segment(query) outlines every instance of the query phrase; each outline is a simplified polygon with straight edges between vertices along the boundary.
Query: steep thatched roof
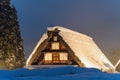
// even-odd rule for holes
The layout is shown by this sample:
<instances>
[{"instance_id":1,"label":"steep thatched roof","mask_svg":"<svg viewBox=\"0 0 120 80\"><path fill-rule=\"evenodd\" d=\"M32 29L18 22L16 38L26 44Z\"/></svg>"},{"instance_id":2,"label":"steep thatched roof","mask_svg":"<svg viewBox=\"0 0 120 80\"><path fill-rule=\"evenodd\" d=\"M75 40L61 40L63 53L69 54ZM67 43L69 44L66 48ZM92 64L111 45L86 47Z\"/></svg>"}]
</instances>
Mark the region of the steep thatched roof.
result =
<instances>
[{"instance_id":1,"label":"steep thatched roof","mask_svg":"<svg viewBox=\"0 0 120 80\"><path fill-rule=\"evenodd\" d=\"M95 43L92 38L88 36L77 32L69 29L64 28L59 26L54 26L56 27L52 27L48 28L48 31L53 31L57 28L59 30L60 30L59 34L68 45L72 50L81 62L85 64L86 67L91 68L97 68L102 70L105 71L109 70L114 69L113 65L110 62L105 56L99 48ZM47 34L45 33L40 40L30 56L27 61L27 65L29 65L32 60L35 60L33 59L32 58L35 54L35 53L38 48L42 43L42 42L48 38Z\"/></svg>"}]
</instances>

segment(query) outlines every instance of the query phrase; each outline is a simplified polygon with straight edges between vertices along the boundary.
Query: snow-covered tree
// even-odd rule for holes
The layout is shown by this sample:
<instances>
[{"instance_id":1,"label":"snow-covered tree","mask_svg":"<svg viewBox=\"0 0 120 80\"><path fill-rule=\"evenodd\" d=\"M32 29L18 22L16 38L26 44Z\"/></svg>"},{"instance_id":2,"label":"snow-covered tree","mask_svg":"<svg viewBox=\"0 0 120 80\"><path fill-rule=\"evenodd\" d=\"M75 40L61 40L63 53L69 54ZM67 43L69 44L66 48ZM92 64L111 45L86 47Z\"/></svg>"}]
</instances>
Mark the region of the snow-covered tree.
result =
<instances>
[{"instance_id":1,"label":"snow-covered tree","mask_svg":"<svg viewBox=\"0 0 120 80\"><path fill-rule=\"evenodd\" d=\"M0 0L0 68L3 69L13 69L23 67L25 64L25 58L23 45L23 41L21 37L19 26L17 18L17 13L15 7L11 6L10 4L10 0Z\"/></svg>"}]
</instances>

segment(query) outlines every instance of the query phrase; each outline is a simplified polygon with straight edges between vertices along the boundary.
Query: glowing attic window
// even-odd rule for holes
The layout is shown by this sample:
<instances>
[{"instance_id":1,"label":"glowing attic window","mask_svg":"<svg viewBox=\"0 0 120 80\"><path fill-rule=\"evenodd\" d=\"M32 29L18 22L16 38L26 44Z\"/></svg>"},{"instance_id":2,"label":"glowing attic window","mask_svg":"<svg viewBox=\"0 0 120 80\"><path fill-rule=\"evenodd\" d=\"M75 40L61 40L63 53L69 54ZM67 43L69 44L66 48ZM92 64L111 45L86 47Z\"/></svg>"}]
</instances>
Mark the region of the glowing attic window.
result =
<instances>
[{"instance_id":1,"label":"glowing attic window","mask_svg":"<svg viewBox=\"0 0 120 80\"><path fill-rule=\"evenodd\" d=\"M60 53L60 60L68 60L68 54L66 53Z\"/></svg>"},{"instance_id":2,"label":"glowing attic window","mask_svg":"<svg viewBox=\"0 0 120 80\"><path fill-rule=\"evenodd\" d=\"M46 60L52 60L52 53L45 53L44 58Z\"/></svg>"},{"instance_id":3,"label":"glowing attic window","mask_svg":"<svg viewBox=\"0 0 120 80\"><path fill-rule=\"evenodd\" d=\"M59 42L53 42L52 45L52 49L54 50L58 50L59 48Z\"/></svg>"},{"instance_id":4,"label":"glowing attic window","mask_svg":"<svg viewBox=\"0 0 120 80\"><path fill-rule=\"evenodd\" d=\"M57 36L54 36L53 39L55 41L57 41Z\"/></svg>"}]
</instances>

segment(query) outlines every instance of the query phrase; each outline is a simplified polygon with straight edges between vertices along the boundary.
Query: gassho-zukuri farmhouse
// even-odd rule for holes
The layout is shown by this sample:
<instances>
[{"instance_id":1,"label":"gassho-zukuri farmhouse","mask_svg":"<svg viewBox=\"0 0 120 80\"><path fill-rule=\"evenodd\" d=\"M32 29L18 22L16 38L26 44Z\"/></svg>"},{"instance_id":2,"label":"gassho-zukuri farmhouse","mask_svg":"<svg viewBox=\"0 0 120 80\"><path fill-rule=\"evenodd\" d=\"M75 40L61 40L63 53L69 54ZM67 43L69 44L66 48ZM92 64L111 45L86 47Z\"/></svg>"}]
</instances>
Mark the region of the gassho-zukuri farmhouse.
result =
<instances>
[{"instance_id":1,"label":"gassho-zukuri farmhouse","mask_svg":"<svg viewBox=\"0 0 120 80\"><path fill-rule=\"evenodd\" d=\"M93 40L92 38L86 35L79 33L75 31L58 26L53 26L55 27L49 27L47 32L43 34L43 35L36 46L31 54L28 59L26 63L26 66L30 67L31 66L41 66L46 65L53 66L57 65L56 66L66 65L67 66L71 65L74 66L76 65L81 67L92 68L96 68L100 70L109 72L110 71L114 71L114 68L110 61L106 58L106 57Z\"/></svg>"}]
</instances>

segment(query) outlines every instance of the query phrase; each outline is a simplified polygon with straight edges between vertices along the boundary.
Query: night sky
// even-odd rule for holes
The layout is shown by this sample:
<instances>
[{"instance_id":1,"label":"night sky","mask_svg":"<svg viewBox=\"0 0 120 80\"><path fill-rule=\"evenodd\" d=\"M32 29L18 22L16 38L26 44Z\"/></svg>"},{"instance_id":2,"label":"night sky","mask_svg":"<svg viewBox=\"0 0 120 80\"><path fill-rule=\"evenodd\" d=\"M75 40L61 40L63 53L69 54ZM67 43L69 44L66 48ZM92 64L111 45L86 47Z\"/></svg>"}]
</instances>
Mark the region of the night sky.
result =
<instances>
[{"instance_id":1,"label":"night sky","mask_svg":"<svg viewBox=\"0 0 120 80\"><path fill-rule=\"evenodd\" d=\"M107 54L107 51L114 48L120 48L120 0L12 0L12 5L14 5L16 7L18 16L19 24L20 24L21 34L24 41L24 46L26 55L28 56L32 51L41 37L42 35L46 30L48 26L57 25L58 25L74 30L87 35L91 36L102 50L103 52Z\"/></svg>"}]
</instances>

